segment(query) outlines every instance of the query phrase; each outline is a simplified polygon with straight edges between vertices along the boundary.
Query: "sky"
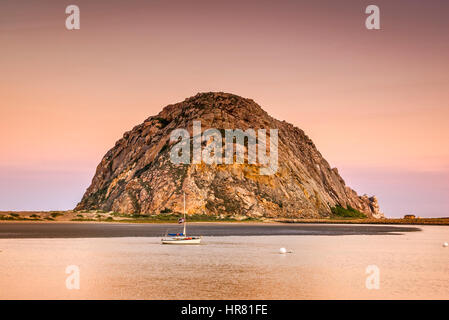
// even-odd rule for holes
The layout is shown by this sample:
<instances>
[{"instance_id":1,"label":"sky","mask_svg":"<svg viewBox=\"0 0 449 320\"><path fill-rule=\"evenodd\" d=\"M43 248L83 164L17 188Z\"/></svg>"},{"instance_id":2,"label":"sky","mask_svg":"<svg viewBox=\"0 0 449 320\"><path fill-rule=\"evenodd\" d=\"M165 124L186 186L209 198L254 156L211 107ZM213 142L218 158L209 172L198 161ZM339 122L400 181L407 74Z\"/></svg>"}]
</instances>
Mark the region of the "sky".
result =
<instances>
[{"instance_id":1,"label":"sky","mask_svg":"<svg viewBox=\"0 0 449 320\"><path fill-rule=\"evenodd\" d=\"M125 132L161 110L164 106L181 101L199 92L222 91L253 99L275 118L288 121L306 132L332 167L337 167L345 182L360 194L377 195L382 211L391 218L410 213L425 217L449 216L449 2L432 0L359 1L251 1L189 1L153 0L107 1L64 0L46 1L1 0L0 8L0 210L62 210L74 208L88 186L102 157ZM73 3L80 7L81 30L67 30L65 8ZM365 8L372 3L380 7L380 30L367 30Z\"/></svg>"}]
</instances>

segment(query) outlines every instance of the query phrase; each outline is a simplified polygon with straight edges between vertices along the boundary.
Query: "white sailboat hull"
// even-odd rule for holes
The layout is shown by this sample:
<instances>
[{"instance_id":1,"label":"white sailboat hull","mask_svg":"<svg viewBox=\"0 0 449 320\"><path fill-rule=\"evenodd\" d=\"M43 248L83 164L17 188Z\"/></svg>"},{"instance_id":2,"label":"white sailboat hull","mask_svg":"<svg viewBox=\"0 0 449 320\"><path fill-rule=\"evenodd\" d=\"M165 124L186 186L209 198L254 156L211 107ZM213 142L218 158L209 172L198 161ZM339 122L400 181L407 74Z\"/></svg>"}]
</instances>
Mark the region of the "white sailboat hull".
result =
<instances>
[{"instance_id":1,"label":"white sailboat hull","mask_svg":"<svg viewBox=\"0 0 449 320\"><path fill-rule=\"evenodd\" d=\"M199 237L189 237L187 238L166 238L162 239L162 244L170 244L181 245L196 244L200 244L201 240L201 238Z\"/></svg>"}]
</instances>

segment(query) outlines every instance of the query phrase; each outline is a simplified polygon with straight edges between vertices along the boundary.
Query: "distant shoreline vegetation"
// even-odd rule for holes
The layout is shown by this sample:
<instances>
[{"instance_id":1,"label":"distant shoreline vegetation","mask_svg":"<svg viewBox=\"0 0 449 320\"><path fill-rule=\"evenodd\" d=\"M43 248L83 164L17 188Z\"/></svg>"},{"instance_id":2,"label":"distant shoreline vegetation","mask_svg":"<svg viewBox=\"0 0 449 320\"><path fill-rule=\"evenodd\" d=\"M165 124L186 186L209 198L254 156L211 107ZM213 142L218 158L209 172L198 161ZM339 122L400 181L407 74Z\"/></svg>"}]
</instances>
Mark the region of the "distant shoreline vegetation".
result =
<instances>
[{"instance_id":1,"label":"distant shoreline vegetation","mask_svg":"<svg viewBox=\"0 0 449 320\"><path fill-rule=\"evenodd\" d=\"M140 222L169 223L178 223L178 220L184 216L180 213L176 213L166 212L160 211L163 213L158 215L142 214L129 214L111 213L112 216L121 218L130 219L136 222ZM221 216L195 214L186 216L189 222L240 222L251 221L255 222L262 221L261 219L250 217Z\"/></svg>"},{"instance_id":2,"label":"distant shoreline vegetation","mask_svg":"<svg viewBox=\"0 0 449 320\"><path fill-rule=\"evenodd\" d=\"M337 206L331 208L331 211L334 216L345 218L362 218L360 219L367 218L365 214L349 206L346 208L342 207L341 205L337 205Z\"/></svg>"},{"instance_id":3,"label":"distant shoreline vegetation","mask_svg":"<svg viewBox=\"0 0 449 320\"><path fill-rule=\"evenodd\" d=\"M166 210L161 214L127 214L98 210L86 211L88 210L76 211L0 211L0 223L19 222L40 222L44 223L71 222L123 223L170 223L177 224L179 219L182 215L178 212L173 212ZM412 225L449 225L449 218L386 218L380 219L368 218L362 213L351 207L345 208L341 206L331 207L332 215L328 218L258 218L234 215L236 216L192 215L188 215L188 222L195 222L221 223L226 222L235 223L239 222L244 223L305 223L344 224L389 224L393 225L397 224Z\"/></svg>"}]
</instances>

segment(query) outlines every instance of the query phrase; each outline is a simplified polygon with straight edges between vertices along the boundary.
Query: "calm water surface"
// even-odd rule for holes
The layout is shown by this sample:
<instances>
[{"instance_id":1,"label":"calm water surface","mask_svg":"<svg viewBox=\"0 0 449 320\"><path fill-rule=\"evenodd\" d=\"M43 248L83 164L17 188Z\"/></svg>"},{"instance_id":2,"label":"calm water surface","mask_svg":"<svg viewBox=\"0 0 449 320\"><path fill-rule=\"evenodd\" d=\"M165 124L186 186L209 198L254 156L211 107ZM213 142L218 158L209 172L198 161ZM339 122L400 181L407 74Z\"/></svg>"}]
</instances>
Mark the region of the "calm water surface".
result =
<instances>
[{"instance_id":1,"label":"calm water surface","mask_svg":"<svg viewBox=\"0 0 449 320\"><path fill-rule=\"evenodd\" d=\"M331 236L304 235L298 236L240 236L204 237L202 246L162 246L159 238L153 237L46 239L0 239L0 299L191 299L324 299L449 299L449 249L442 246L442 242L449 242L449 227L423 226L421 232L413 232L396 235L353 235ZM70 290L66 289L66 269L67 265L77 265L80 269L80 290ZM366 267L374 264L380 269L380 288L371 290L366 289ZM279 247L285 247L293 253L279 254Z\"/></svg>"}]
</instances>

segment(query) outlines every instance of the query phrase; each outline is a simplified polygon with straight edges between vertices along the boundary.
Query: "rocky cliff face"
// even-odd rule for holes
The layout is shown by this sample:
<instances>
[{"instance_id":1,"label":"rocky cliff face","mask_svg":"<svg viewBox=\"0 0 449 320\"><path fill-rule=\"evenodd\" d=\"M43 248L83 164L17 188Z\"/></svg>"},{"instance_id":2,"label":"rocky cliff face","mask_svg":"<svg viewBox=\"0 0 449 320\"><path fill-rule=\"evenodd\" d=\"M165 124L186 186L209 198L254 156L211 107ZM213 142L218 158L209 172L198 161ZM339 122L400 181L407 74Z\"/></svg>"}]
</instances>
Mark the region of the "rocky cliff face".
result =
<instances>
[{"instance_id":1,"label":"rocky cliff face","mask_svg":"<svg viewBox=\"0 0 449 320\"><path fill-rule=\"evenodd\" d=\"M130 214L182 212L182 193L186 193L188 213L229 216L316 218L330 216L332 207L339 205L345 207L350 206L372 217L382 217L375 197L361 196L347 186L336 168L331 168L305 133L287 122L274 119L252 100L225 93L201 93L182 102L165 107L158 115L150 117L126 133L104 157L98 166L92 182L75 210L103 210ZM185 128L192 134L193 121L200 120L203 132L208 128L227 129L278 129L278 144L279 166L274 175L259 175L257 164L173 164L170 158L170 151L175 142L170 142L170 133L177 128Z\"/></svg>"}]
</instances>

